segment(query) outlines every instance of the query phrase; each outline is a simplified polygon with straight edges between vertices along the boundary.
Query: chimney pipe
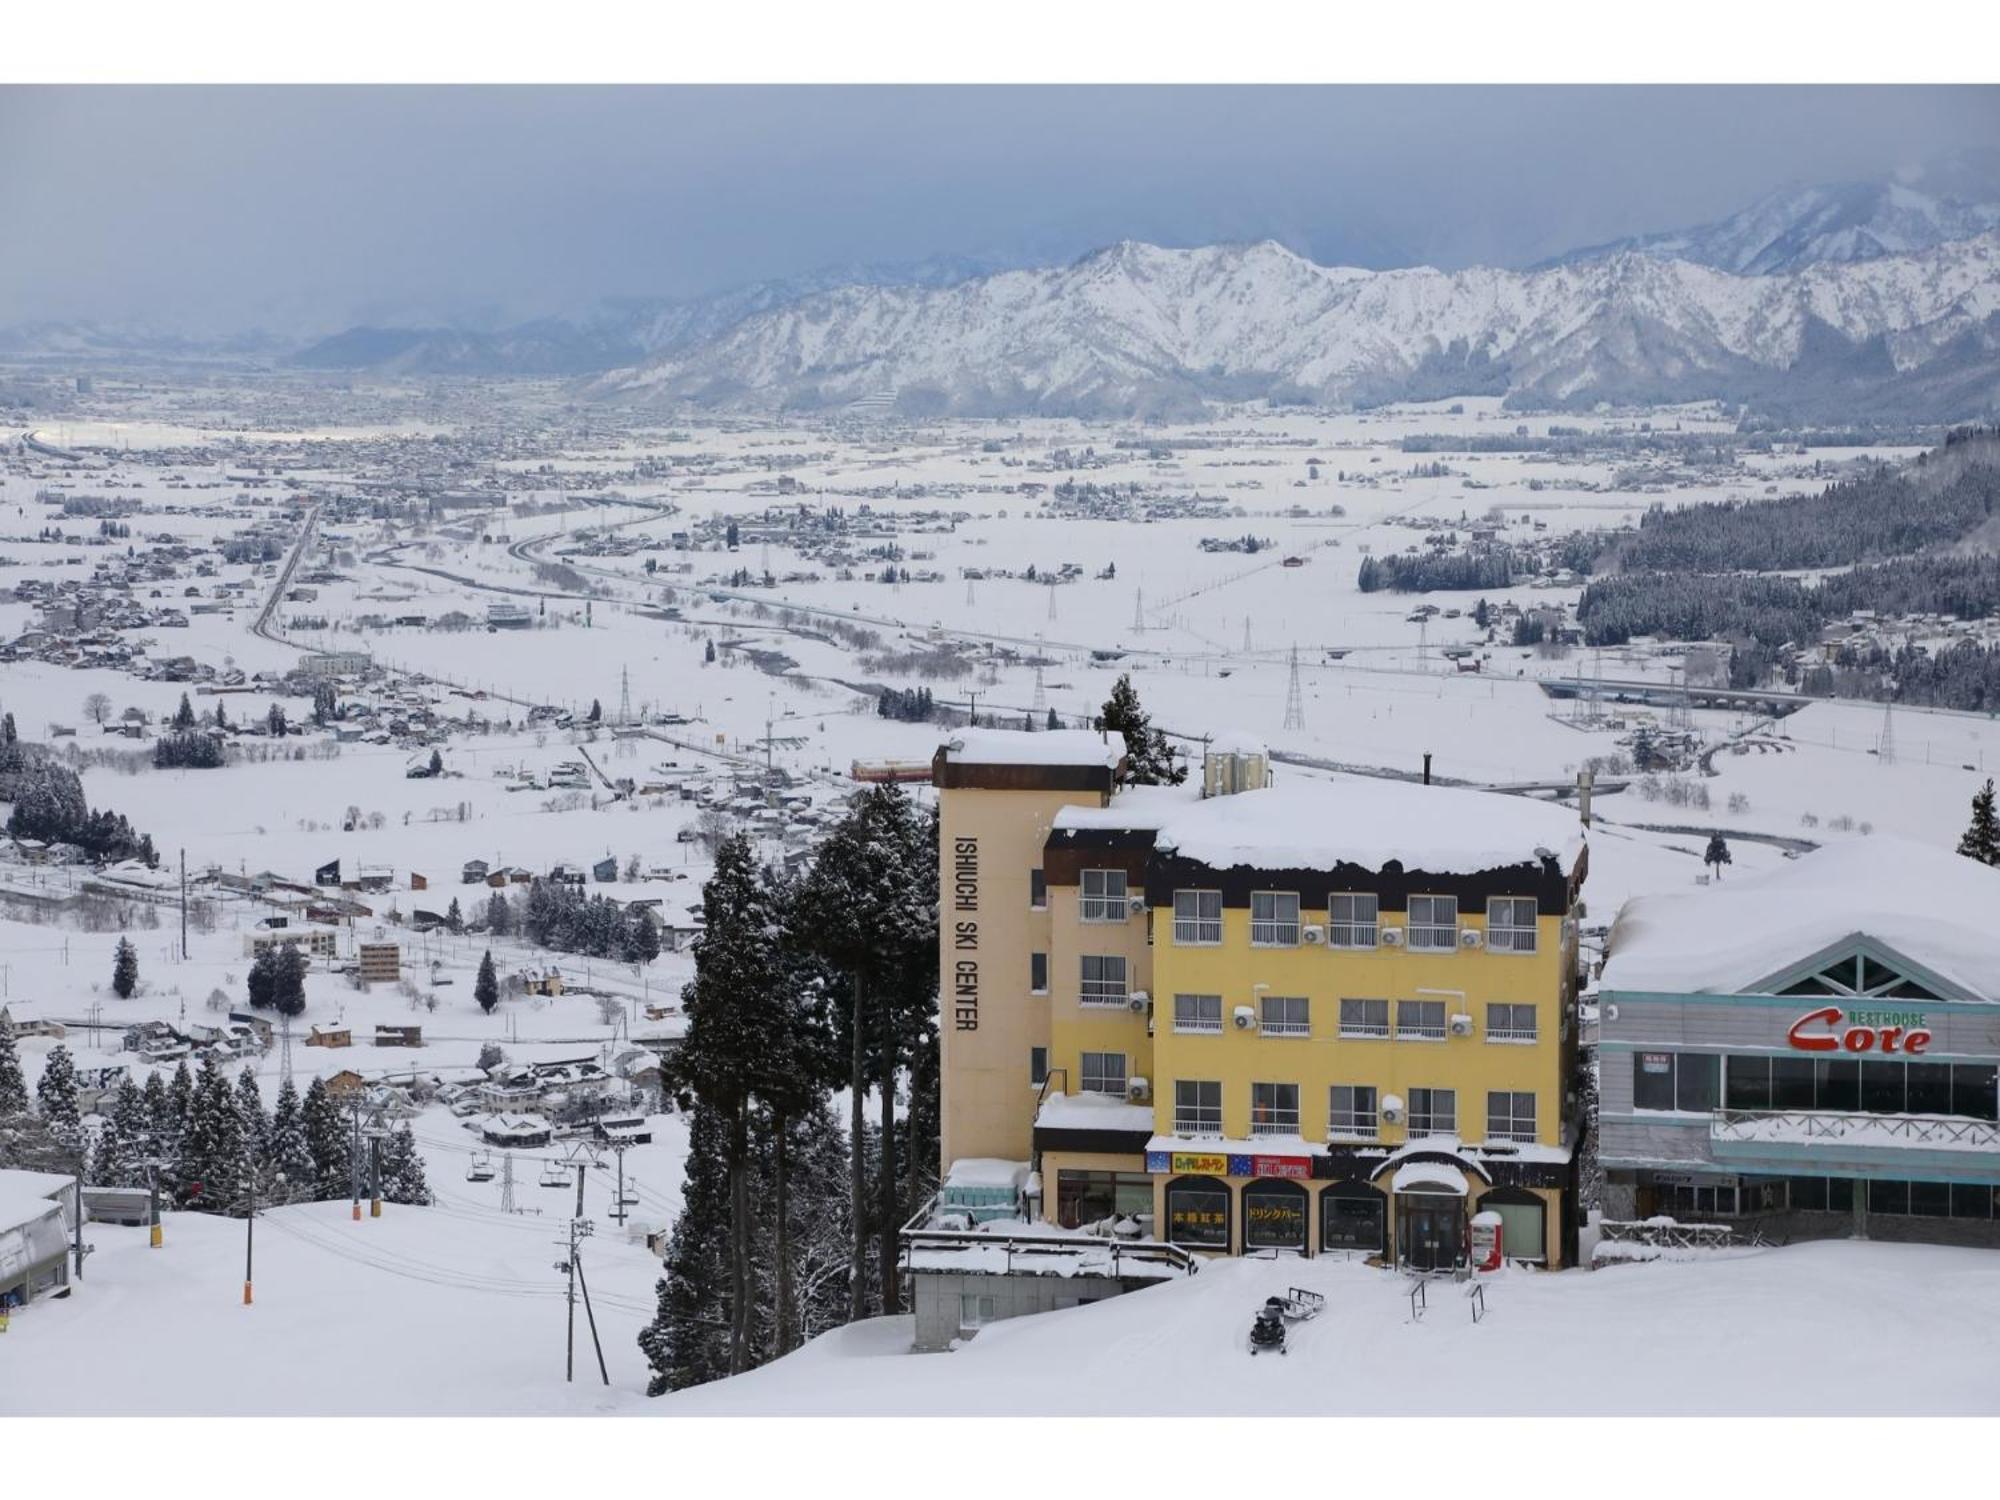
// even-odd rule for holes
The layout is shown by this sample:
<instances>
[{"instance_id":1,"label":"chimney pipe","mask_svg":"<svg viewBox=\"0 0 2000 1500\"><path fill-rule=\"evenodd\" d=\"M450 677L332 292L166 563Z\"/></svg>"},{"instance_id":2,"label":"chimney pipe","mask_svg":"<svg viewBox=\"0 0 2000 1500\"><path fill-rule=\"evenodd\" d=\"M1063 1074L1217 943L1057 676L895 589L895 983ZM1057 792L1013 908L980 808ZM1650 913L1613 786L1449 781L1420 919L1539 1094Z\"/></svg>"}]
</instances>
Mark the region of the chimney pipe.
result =
<instances>
[{"instance_id":1,"label":"chimney pipe","mask_svg":"<svg viewBox=\"0 0 2000 1500\"><path fill-rule=\"evenodd\" d=\"M1431 774L1432 752L1423 752L1423 783L1426 787L1431 784Z\"/></svg>"}]
</instances>

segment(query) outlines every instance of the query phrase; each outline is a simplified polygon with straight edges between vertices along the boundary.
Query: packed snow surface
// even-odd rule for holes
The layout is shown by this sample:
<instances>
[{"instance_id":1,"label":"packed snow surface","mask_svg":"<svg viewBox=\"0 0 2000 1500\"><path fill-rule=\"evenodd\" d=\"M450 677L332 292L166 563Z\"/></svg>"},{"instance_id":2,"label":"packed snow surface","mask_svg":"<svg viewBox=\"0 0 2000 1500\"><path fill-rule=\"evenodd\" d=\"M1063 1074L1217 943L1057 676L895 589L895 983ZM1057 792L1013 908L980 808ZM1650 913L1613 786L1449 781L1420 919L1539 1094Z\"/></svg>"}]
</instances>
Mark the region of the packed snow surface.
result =
<instances>
[{"instance_id":1,"label":"packed snow surface","mask_svg":"<svg viewBox=\"0 0 2000 1500\"><path fill-rule=\"evenodd\" d=\"M1422 1320L1411 1322L1408 1279L1349 1260L1213 1261L1196 1276L1082 1307L992 1324L952 1354L911 1356L909 1318L875 1319L830 1333L790 1357L745 1376L663 1399L655 1409L670 1415L1397 1415L1955 1415L2000 1413L1991 1353L2000 1337L2000 1258L1982 1249L1828 1241L1705 1261L1546 1273L1506 1270L1487 1285L1485 1318L1475 1325L1460 1284L1432 1283ZM1292 1331L1287 1359L1251 1359L1245 1344L1254 1309L1292 1285L1327 1296L1325 1313ZM1855 1307L1868 1309L1864 1357L1857 1357Z\"/></svg>"},{"instance_id":2,"label":"packed snow surface","mask_svg":"<svg viewBox=\"0 0 2000 1500\"><path fill-rule=\"evenodd\" d=\"M948 760L959 764L1115 767L1125 754L1124 741L1087 730L1062 730L1035 732L985 729L967 730L955 734L945 744Z\"/></svg>"},{"instance_id":3,"label":"packed snow surface","mask_svg":"<svg viewBox=\"0 0 2000 1500\"><path fill-rule=\"evenodd\" d=\"M1624 907L1610 935L1601 986L1606 990L1727 993L1747 991L1773 974L1775 964L1794 962L1858 934L1866 934L1983 1000L2000 1000L2000 871L1942 849L1899 838L1881 837L1831 844L1765 873L1690 890L1639 895Z\"/></svg>"},{"instance_id":4,"label":"packed snow surface","mask_svg":"<svg viewBox=\"0 0 2000 1500\"><path fill-rule=\"evenodd\" d=\"M1574 812L1517 797L1374 779L1341 778L1315 783L1290 784L1202 800L1162 825L1155 846L1213 868L1330 869L1346 863L1375 871L1396 860L1406 869L1442 874L1471 873L1539 861L1544 852L1556 855L1566 872L1582 848L1581 829Z\"/></svg>"}]
</instances>

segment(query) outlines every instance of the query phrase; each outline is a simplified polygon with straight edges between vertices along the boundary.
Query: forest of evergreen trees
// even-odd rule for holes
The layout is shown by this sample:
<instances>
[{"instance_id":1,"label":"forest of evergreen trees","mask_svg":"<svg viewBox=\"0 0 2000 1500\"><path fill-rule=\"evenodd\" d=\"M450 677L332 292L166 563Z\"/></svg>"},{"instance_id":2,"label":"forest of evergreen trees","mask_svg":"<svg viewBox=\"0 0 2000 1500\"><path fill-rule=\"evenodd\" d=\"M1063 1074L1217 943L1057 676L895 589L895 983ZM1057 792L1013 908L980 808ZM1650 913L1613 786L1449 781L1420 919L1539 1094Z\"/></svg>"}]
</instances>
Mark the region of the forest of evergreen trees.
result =
<instances>
[{"instance_id":1,"label":"forest of evergreen trees","mask_svg":"<svg viewBox=\"0 0 2000 1500\"><path fill-rule=\"evenodd\" d=\"M1363 593L1381 590L1408 592L1507 588L1517 573L1533 571L1532 566L1509 547L1493 546L1460 551L1394 554L1363 558L1356 583Z\"/></svg>"}]
</instances>

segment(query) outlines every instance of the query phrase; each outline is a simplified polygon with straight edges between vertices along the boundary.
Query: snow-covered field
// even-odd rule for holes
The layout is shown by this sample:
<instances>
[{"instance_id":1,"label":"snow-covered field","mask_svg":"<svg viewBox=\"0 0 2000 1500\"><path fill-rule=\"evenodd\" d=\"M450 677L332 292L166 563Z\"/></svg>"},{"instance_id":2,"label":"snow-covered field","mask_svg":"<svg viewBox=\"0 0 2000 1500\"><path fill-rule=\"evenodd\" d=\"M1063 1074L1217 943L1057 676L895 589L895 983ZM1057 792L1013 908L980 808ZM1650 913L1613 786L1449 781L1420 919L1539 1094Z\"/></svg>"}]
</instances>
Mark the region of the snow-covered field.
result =
<instances>
[{"instance_id":1,"label":"snow-covered field","mask_svg":"<svg viewBox=\"0 0 2000 1500\"><path fill-rule=\"evenodd\" d=\"M92 449L85 466L10 451L0 459L0 640L37 623L23 582L84 579L113 552L42 495L136 499L134 547L164 535L201 546L323 494L440 472L431 440L503 428L512 444L479 471L532 484L507 498L568 509L342 522L309 557L338 576L272 613L277 640L252 632L276 581L244 564L161 587L242 585L228 608L152 634L156 652L247 673L291 667L304 645L369 651L400 674L425 673L443 712L477 701L491 727L449 736L444 779L406 779L411 747L306 737L315 755L204 771L96 764L82 772L90 802L126 813L174 865L304 880L331 858L392 868L395 890L354 933L402 940L411 994L312 975L300 1026L352 1025L360 1046L292 1051L297 1074L467 1067L491 1041L519 1062L611 1055L692 972L685 953L640 966L553 957L602 997L510 998L489 1018L471 1002L473 972L489 945L505 973L552 959L515 941L411 934L390 914L488 894L457 879L470 858L533 868L637 857L644 874L589 890L684 911L708 871L701 845L678 839L698 810L675 795L560 797L521 784L582 753L614 779L785 769L818 809L836 805L855 759L928 760L940 730L877 716L880 687L918 688L1007 721L1093 715L1121 672L1185 749L1226 730L1265 736L1289 779L1420 767L1468 784L1567 782L1656 710L1591 725L1541 691L1543 678L1665 679L1676 658L1643 650L1549 656L1483 641L1468 593L1425 597L1460 614L1413 621L1417 596L1359 591L1360 558L1420 544L1427 529L1489 516L1515 542L1631 520L1648 505L1815 490L1852 451L1774 452L1700 471L1600 455L1403 452L1408 434L1494 435L1551 425L1479 399L1357 414L1245 413L1182 429L1044 421L920 426L570 423L560 391L490 386L459 408L416 388L141 388L110 381L47 441ZM1505 1278L1478 1328L1449 1300L1411 1328L1398 1279L1329 1261L1296 1270L1334 1303L1282 1363L1235 1358L1270 1266L1217 1265L1190 1284L991 1330L950 1360L890 1358L908 1339L895 1319L847 1330L729 1387L646 1404L635 1332L651 1310L657 1261L607 1226L608 1189L593 1178L592 1282L613 1390L561 1380L556 1197L525 1158L510 1216L495 1183L465 1181L474 1137L436 1108L415 1125L439 1205L352 1225L342 1204L282 1208L258 1223L258 1305L239 1307L242 1223L176 1214L159 1253L138 1232L100 1226L79 1294L19 1314L0 1351L0 1412L1113 1411L1803 1411L1992 1408L1986 1380L2000 1263L1970 1252L1830 1244L1705 1264ZM1692 887L1709 829L1731 834L1735 875L1779 863L1782 841L1899 835L1948 846L1981 779L2000 765L2000 723L1962 714L1898 711L1887 757L1880 709L1818 703L1769 727L1704 709L1691 718L1716 753L1705 809L1601 791L1586 895L1594 924L1632 894ZM18 1018L65 1021L79 1067L134 1063L119 1034L141 1019L213 1023L212 994L241 1003L253 902L222 903L180 957L174 907L135 910L142 990L129 1002L110 995L113 933L28 921L19 901L0 907L0 997ZM79 725L84 749L145 749L86 724L85 698L170 715L185 685L28 660L0 668L0 703L31 741ZM802 504L881 522L853 547L895 546L910 582L850 577L781 539L681 552L669 536ZM1052 517L1048 490L1070 480L1210 505L1210 515L1118 520ZM672 1225L685 1141L673 1116L657 1116L654 1144L628 1154L643 1227ZM528 603L537 628L503 633L360 625L362 616L484 614L494 602ZM626 687L652 737L523 723L531 703L617 713ZM1713 408L1559 419L1574 430L1728 432ZM1877 1380L1844 1384L1856 1301L1880 1309ZM0 888L32 896L69 892L76 873L2 863ZM375 1023L423 1025L422 1053L366 1046ZM200 1380L170 1374L168 1350L191 1342L214 1351ZM1575 587L1492 590L1493 603L1574 603ZM225 700L236 723L261 718L274 699L256 690ZM648 551L560 556L613 536L651 538ZM1203 538L1268 538L1257 553L1203 551ZM1304 728L1284 727L1295 647ZM583 574L587 601L540 567L559 561ZM279 1080L276 1054L254 1060L267 1103ZM1884 1281L1930 1288L1913 1299L1874 1296ZM1481 670L1458 670L1445 649L1470 648ZM22 1043L31 1079L50 1044ZM917 653L958 658L915 676Z\"/></svg>"}]
</instances>

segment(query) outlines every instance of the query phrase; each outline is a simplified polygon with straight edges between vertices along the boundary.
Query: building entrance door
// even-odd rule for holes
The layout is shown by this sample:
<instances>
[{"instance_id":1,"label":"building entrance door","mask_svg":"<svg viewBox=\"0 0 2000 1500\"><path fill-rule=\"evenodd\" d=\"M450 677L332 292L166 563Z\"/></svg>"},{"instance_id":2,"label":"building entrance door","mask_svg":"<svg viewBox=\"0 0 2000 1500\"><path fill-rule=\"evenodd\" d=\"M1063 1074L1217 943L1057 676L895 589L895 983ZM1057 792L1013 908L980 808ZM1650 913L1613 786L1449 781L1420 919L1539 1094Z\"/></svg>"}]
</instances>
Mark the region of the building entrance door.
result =
<instances>
[{"instance_id":1,"label":"building entrance door","mask_svg":"<svg viewBox=\"0 0 2000 1500\"><path fill-rule=\"evenodd\" d=\"M1405 1268L1422 1272L1455 1268L1462 1260L1465 1240L1464 1198L1448 1193L1405 1192L1397 1195L1398 1247L1400 1261Z\"/></svg>"}]
</instances>

